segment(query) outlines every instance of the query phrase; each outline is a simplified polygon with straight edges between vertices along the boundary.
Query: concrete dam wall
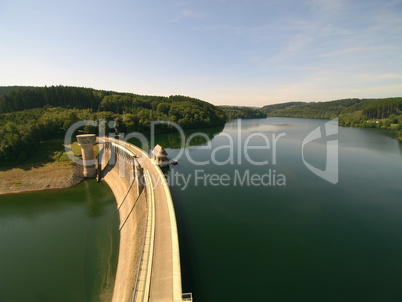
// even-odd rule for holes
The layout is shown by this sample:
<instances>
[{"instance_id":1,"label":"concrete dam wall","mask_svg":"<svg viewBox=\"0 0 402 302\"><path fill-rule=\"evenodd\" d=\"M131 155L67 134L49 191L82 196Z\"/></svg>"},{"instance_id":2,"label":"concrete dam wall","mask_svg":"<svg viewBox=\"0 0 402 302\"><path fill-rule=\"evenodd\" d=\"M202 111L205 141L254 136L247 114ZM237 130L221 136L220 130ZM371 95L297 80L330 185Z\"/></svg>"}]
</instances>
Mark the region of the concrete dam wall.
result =
<instances>
[{"instance_id":1,"label":"concrete dam wall","mask_svg":"<svg viewBox=\"0 0 402 302\"><path fill-rule=\"evenodd\" d=\"M115 196L120 220L120 236L119 255L113 297L113 302L138 301L182 301L180 261L177 228L172 199L164 176L158 166L153 163L147 153L139 148L127 143L110 138L97 139L100 147L98 171L98 177L107 183Z\"/></svg>"}]
</instances>

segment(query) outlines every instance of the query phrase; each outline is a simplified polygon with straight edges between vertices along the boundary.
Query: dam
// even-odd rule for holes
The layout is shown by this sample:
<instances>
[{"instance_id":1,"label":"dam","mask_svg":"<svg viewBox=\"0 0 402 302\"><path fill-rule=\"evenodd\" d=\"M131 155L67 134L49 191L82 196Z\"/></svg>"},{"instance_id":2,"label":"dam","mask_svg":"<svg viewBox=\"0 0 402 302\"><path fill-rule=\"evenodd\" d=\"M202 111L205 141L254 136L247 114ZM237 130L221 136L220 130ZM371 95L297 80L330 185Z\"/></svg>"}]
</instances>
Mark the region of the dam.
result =
<instances>
[{"instance_id":1,"label":"dam","mask_svg":"<svg viewBox=\"0 0 402 302\"><path fill-rule=\"evenodd\" d=\"M77 140L82 149L84 170L84 176L90 178L97 178L107 183L115 196L120 220L119 230L120 234L120 242L117 269L112 302L131 301L171 301L175 302L192 301L192 293L182 294L181 279L180 258L176 220L172 198L165 177L159 167L149 156L145 151L127 142L108 137L95 137L95 135L78 135ZM94 144L99 144L99 153L97 166L93 154L93 148Z\"/></svg>"}]
</instances>

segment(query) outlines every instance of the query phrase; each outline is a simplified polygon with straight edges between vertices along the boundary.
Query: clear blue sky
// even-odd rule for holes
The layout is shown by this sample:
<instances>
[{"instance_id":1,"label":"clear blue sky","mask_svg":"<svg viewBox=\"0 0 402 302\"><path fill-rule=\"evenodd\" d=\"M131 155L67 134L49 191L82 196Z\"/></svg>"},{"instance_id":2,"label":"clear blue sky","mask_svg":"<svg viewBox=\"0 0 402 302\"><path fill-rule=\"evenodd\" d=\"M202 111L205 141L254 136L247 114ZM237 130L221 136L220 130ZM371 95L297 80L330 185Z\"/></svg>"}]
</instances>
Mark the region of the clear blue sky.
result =
<instances>
[{"instance_id":1,"label":"clear blue sky","mask_svg":"<svg viewBox=\"0 0 402 302\"><path fill-rule=\"evenodd\" d=\"M215 104L225 104L258 106L289 101L323 101L349 97L379 97L402 96L402 0L196 0L131 0L127 1L81 0L0 0L0 85L70 85L151 95L167 95L178 94L196 97Z\"/></svg>"}]
</instances>

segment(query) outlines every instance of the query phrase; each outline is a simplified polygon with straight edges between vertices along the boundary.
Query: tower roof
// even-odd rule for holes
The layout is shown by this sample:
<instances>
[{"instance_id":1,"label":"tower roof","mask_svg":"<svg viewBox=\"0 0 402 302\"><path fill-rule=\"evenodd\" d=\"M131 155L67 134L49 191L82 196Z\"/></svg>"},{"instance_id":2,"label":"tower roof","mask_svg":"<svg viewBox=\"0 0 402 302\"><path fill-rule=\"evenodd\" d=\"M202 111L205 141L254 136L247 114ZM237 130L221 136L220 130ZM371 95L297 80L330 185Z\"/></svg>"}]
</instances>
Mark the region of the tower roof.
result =
<instances>
[{"instance_id":1,"label":"tower roof","mask_svg":"<svg viewBox=\"0 0 402 302\"><path fill-rule=\"evenodd\" d=\"M154 148L152 152L155 156L160 157L167 157L168 154L167 153L158 143Z\"/></svg>"}]
</instances>

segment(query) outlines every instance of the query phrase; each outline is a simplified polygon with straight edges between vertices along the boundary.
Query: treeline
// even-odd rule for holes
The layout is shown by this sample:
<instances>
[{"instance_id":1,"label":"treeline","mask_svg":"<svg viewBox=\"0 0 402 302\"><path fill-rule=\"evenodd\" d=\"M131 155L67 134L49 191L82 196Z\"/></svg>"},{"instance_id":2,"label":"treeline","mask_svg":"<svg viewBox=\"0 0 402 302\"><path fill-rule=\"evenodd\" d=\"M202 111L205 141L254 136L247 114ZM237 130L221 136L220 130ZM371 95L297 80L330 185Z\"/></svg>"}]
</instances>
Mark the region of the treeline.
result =
<instances>
[{"instance_id":1,"label":"treeline","mask_svg":"<svg viewBox=\"0 0 402 302\"><path fill-rule=\"evenodd\" d=\"M228 119L239 119L237 118L244 119L263 118L267 117L266 113L265 113L259 109L256 109L248 107L227 106L220 106L220 107L224 112L226 115Z\"/></svg>"},{"instance_id":2,"label":"treeline","mask_svg":"<svg viewBox=\"0 0 402 302\"><path fill-rule=\"evenodd\" d=\"M127 93L121 93L74 87L53 86L47 87L12 89L0 97L0 165L21 163L38 141L56 138L62 138L69 127L74 123L81 120L96 120L103 119L116 122L114 128L109 130L118 133L127 133L135 131L145 133L150 131L150 126L152 121L162 120L175 122L185 129L191 129L215 127L224 125L227 118L224 112L219 108L209 103L193 98L182 96L161 97L157 96L144 96ZM96 133L97 129L90 127L85 127L80 133ZM162 132L172 131L167 125L159 125L157 131Z\"/></svg>"},{"instance_id":3,"label":"treeline","mask_svg":"<svg viewBox=\"0 0 402 302\"><path fill-rule=\"evenodd\" d=\"M306 104L305 102L288 102L284 103L276 104L264 106L261 110L262 111L268 114L269 114L274 111L280 109L284 109L288 107L291 107Z\"/></svg>"},{"instance_id":4,"label":"treeline","mask_svg":"<svg viewBox=\"0 0 402 302\"><path fill-rule=\"evenodd\" d=\"M402 141L402 97L395 98L369 99L345 99L327 102L315 103L289 103L264 106L261 110L265 112L270 116L291 117L307 118L338 119L339 125L344 126L366 127L375 128L392 129L399 130L398 136Z\"/></svg>"},{"instance_id":5,"label":"treeline","mask_svg":"<svg viewBox=\"0 0 402 302\"><path fill-rule=\"evenodd\" d=\"M6 113L47 106L68 108L91 109L95 111L97 110L102 99L102 94L97 93L94 89L74 87L54 86L49 87L40 87L22 88L18 90L12 90L0 97L0 113Z\"/></svg>"},{"instance_id":6,"label":"treeline","mask_svg":"<svg viewBox=\"0 0 402 302\"><path fill-rule=\"evenodd\" d=\"M261 109L265 112L270 116L292 117L309 118L332 119L337 117L342 111L344 109L355 104L364 101L359 99L341 99L343 100L329 101L330 102L309 103L296 102L290 103L284 103L285 107L278 107L282 104L265 106Z\"/></svg>"},{"instance_id":7,"label":"treeline","mask_svg":"<svg viewBox=\"0 0 402 302\"><path fill-rule=\"evenodd\" d=\"M141 96L119 95L110 95L104 97L100 104L99 111L103 111L112 112L118 114L115 121L123 132L130 131L148 131L151 121L161 120L175 122L185 129L213 127L223 125L226 121L225 113L219 108L209 103L193 98L182 96L158 97Z\"/></svg>"},{"instance_id":8,"label":"treeline","mask_svg":"<svg viewBox=\"0 0 402 302\"><path fill-rule=\"evenodd\" d=\"M8 93L12 91L15 91L23 89L34 88L31 86L0 86L0 96L4 96L3 95Z\"/></svg>"},{"instance_id":9,"label":"treeline","mask_svg":"<svg viewBox=\"0 0 402 302\"><path fill-rule=\"evenodd\" d=\"M364 102L359 103L344 109L338 117L340 125L347 126L352 126L394 129L402 130L402 98L387 98L385 99L374 99L364 100Z\"/></svg>"},{"instance_id":10,"label":"treeline","mask_svg":"<svg viewBox=\"0 0 402 302\"><path fill-rule=\"evenodd\" d=\"M0 96L0 113L8 113L36 108L51 107L55 107L85 109L90 109L94 112L101 112L105 111L121 115L120 124L124 119L129 127L133 126L137 127L136 130L143 130L148 127L151 120L166 120L174 122L185 128L192 128L209 127L221 125L226 121L226 116L222 110L209 103L193 98L182 96L172 96L168 97L154 96L145 96L128 93L121 93L109 91L96 90L88 88L57 86L39 87L23 88L15 90Z\"/></svg>"},{"instance_id":11,"label":"treeline","mask_svg":"<svg viewBox=\"0 0 402 302\"><path fill-rule=\"evenodd\" d=\"M37 108L24 111L2 114L0 116L0 166L3 166L23 162L35 148L40 141L48 140L56 138L62 138L70 125L79 120L93 119L95 117L93 113L90 109L81 110L77 109L51 108ZM82 129L83 133L90 133L95 130L88 127L86 129Z\"/></svg>"}]
</instances>

